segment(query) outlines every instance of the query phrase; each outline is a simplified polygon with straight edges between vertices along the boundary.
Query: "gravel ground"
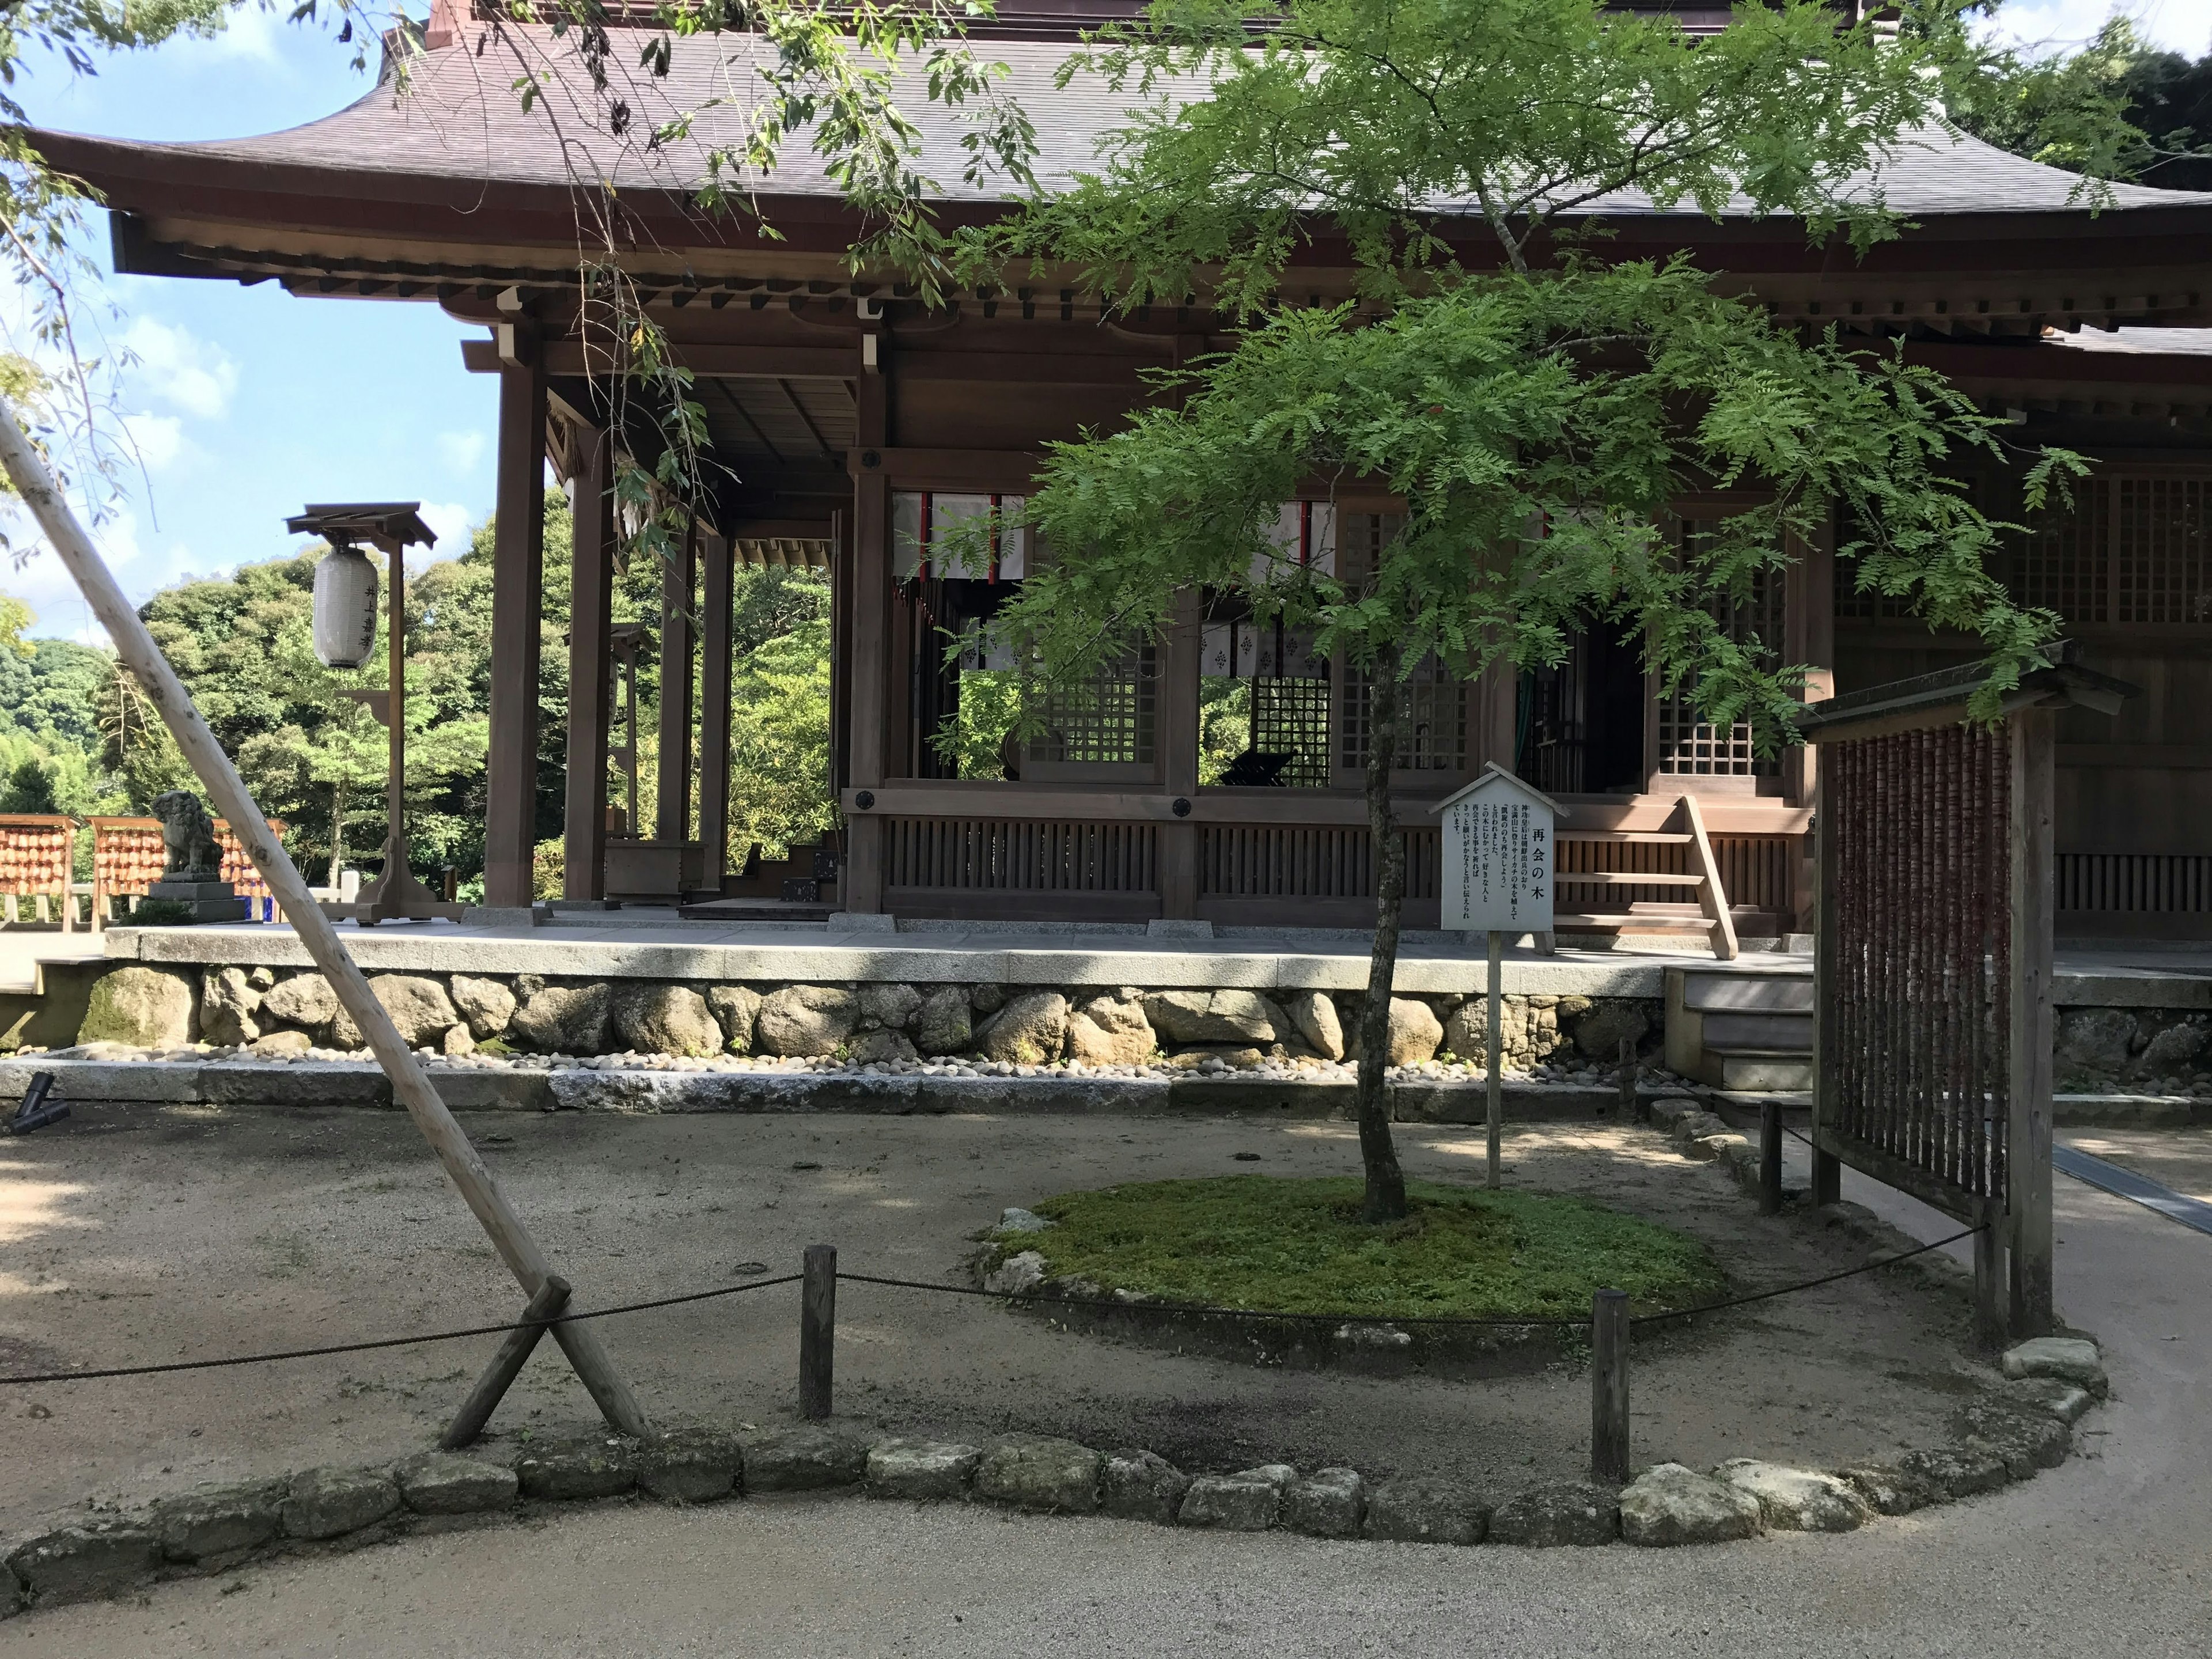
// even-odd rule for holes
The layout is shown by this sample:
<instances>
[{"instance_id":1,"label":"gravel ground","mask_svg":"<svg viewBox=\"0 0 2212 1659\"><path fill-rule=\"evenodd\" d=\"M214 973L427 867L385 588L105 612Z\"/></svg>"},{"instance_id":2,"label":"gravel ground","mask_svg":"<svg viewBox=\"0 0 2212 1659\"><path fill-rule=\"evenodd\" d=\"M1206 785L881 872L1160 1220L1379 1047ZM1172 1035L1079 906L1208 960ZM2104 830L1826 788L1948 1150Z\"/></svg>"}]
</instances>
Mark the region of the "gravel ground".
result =
<instances>
[{"instance_id":1,"label":"gravel ground","mask_svg":"<svg viewBox=\"0 0 2212 1659\"><path fill-rule=\"evenodd\" d=\"M1796 1535L1701 1551L1479 1551L1183 1533L1126 1525L853 1501L757 1501L696 1510L617 1505L558 1518L164 1585L137 1602L61 1608L0 1624L0 1653L145 1659L250 1652L368 1659L447 1655L675 1659L691 1655L1054 1656L1362 1655L1664 1659L1800 1652L1844 1659L2125 1652L2133 1659L2197 1659L2212 1619L2212 1251L2206 1240L2126 1202L2063 1180L2057 1191L2062 1310L2102 1337L2115 1390L2065 1468L1996 1496L1838 1537ZM1945 1224L1897 1199L1884 1210L1934 1238Z\"/></svg>"},{"instance_id":2,"label":"gravel ground","mask_svg":"<svg viewBox=\"0 0 2212 1659\"><path fill-rule=\"evenodd\" d=\"M0 1151L0 1369L20 1370L205 1357L481 1323L516 1312L520 1298L404 1117L379 1112L82 1107L70 1121ZM805 1243L833 1241L847 1269L947 1282L1003 1206L1131 1176L1356 1170L1350 1126L1215 1118L616 1117L496 1114L469 1123L501 1182L592 1307L793 1270ZM1194 1469L1349 1462L1370 1474L1454 1470L1498 1488L1578 1473L1588 1457L1589 1384L1578 1369L1476 1383L1271 1370L1069 1334L981 1300L847 1285L839 1297L838 1409L852 1423L973 1437L1017 1429L1061 1432L1099 1446L1145 1444ZM398 1455L427 1443L489 1354L491 1339L169 1376L10 1389L0 1462L0 1528L16 1532L94 1496L138 1498L198 1481ZM1902 1268L1718 1317L1638 1345L1634 1385L1644 1455L1708 1464L1731 1454L1833 1462L1939 1438L1957 1394L1965 1302ZM1705 1237L1745 1289L1813 1276L1865 1254L1817 1221L1763 1218L1717 1167L1688 1164L1645 1129L1533 1124L1509 1133L1508 1179L1593 1195ZM794 1403L795 1286L608 1321L605 1337L658 1421L782 1419ZM580 1430L594 1421L583 1391L546 1343L494 1422L499 1435ZM1414 1176L1480 1180L1480 1131L1401 1126L1404 1160Z\"/></svg>"}]
</instances>

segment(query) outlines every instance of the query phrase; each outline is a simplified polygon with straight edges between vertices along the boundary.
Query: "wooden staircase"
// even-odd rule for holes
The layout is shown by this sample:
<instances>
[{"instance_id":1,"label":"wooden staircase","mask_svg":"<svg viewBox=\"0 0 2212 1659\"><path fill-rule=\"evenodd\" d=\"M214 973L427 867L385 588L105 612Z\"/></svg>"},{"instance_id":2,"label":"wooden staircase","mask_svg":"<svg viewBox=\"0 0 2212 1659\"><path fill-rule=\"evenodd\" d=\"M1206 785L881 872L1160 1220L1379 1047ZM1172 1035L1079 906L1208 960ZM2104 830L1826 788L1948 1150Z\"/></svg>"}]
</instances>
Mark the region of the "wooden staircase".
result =
<instances>
[{"instance_id":1,"label":"wooden staircase","mask_svg":"<svg viewBox=\"0 0 2212 1659\"><path fill-rule=\"evenodd\" d=\"M726 878L720 893L694 894L678 910L682 919L733 921L822 921L836 912L840 854L835 842L826 837L811 846L793 847L782 860L767 860L758 842L751 844L743 869Z\"/></svg>"},{"instance_id":2,"label":"wooden staircase","mask_svg":"<svg viewBox=\"0 0 2212 1659\"><path fill-rule=\"evenodd\" d=\"M1733 960L1740 954L1736 927L1696 799L1686 793L1680 797L1665 829L1655 830L1601 830L1560 828L1555 831L1553 881L1557 902L1564 905L1571 896L1585 908L1574 911L1555 908L1553 933L1702 933L1718 960ZM1681 893L1684 900L1659 897L1660 893Z\"/></svg>"}]
</instances>

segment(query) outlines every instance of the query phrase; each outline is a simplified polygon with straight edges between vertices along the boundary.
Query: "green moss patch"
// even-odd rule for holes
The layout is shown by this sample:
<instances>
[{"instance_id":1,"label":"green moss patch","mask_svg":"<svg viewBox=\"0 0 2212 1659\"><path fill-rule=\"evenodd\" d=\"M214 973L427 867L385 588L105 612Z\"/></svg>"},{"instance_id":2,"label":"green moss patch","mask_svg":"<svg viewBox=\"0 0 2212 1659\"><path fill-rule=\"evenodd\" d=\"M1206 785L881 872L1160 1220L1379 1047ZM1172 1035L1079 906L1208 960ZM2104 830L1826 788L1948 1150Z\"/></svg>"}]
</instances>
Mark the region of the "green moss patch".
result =
<instances>
[{"instance_id":1,"label":"green moss patch","mask_svg":"<svg viewBox=\"0 0 2212 1659\"><path fill-rule=\"evenodd\" d=\"M1060 1195L1030 1206L1058 1224L1043 1232L992 1235L1003 1255L1032 1249L1044 1255L1049 1273L1175 1301L1288 1313L1367 1313L1394 1316L1552 1317L1588 1315L1595 1289L1626 1290L1638 1312L1693 1305L1722 1295L1725 1282L1708 1249L1682 1233L1572 1197L1413 1183L1407 1219L1378 1227L1358 1219L1362 1185L1357 1178L1290 1179L1249 1176L1137 1183Z\"/></svg>"}]
</instances>

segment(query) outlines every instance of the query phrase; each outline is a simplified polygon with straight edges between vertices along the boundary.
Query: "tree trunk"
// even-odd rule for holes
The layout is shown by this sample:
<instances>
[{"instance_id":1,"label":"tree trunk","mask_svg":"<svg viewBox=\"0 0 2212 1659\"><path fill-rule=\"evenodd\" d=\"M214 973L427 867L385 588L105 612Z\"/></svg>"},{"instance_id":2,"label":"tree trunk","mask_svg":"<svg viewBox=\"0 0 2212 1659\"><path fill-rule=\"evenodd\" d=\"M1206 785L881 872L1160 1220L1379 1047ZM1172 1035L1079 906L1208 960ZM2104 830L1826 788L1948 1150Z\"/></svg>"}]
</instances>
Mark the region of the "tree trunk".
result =
<instances>
[{"instance_id":1,"label":"tree trunk","mask_svg":"<svg viewBox=\"0 0 2212 1659\"><path fill-rule=\"evenodd\" d=\"M341 884L343 861L343 803L344 787L343 782L333 782L331 857L327 885L335 893Z\"/></svg>"},{"instance_id":2,"label":"tree trunk","mask_svg":"<svg viewBox=\"0 0 2212 1659\"><path fill-rule=\"evenodd\" d=\"M1376 910L1366 999L1360 1015L1357 1091L1358 1121L1365 1179L1362 1219L1377 1223L1402 1218L1407 1212L1404 1179L1397 1158L1390 1123L1390 1102L1384 1073L1389 1059L1389 1007L1395 977L1406 875L1404 847L1392 807L1390 787L1401 691L1397 683L1395 652L1377 659L1371 668L1366 792L1375 872Z\"/></svg>"}]
</instances>

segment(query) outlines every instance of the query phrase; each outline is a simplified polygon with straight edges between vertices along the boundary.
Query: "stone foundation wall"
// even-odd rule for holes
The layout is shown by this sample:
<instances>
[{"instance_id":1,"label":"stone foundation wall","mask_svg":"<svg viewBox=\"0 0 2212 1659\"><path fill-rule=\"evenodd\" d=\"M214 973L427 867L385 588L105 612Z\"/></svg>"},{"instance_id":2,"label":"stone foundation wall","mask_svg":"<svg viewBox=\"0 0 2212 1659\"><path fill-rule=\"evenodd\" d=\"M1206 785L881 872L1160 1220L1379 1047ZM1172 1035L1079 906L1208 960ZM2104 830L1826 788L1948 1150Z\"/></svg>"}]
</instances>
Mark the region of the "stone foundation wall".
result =
<instances>
[{"instance_id":1,"label":"stone foundation wall","mask_svg":"<svg viewBox=\"0 0 2212 1659\"><path fill-rule=\"evenodd\" d=\"M732 1054L896 1063L954 1054L1018 1064L1223 1066L1356 1059L1362 994L1072 986L1053 988L979 984L720 982L382 973L369 981L410 1046L447 1054L493 1051L585 1055L629 1053L702 1057ZM264 967L173 968L134 964L110 969L93 985L76 1039L161 1051L200 1043L276 1054L362 1048L362 1037L320 974ZM1503 1055L1516 1071L1614 1064L1624 1039L1642 1053L1656 1052L1662 1006L1656 1000L1510 994L1504 999ZM1480 1060L1487 1042L1486 1000L1452 994L1392 998L1389 1032L1391 1065Z\"/></svg>"},{"instance_id":2,"label":"stone foundation wall","mask_svg":"<svg viewBox=\"0 0 2212 1659\"><path fill-rule=\"evenodd\" d=\"M2212 1014L2168 1008L2104 1006L2060 1010L2055 1024L2054 1082L2059 1091L2081 1093L2135 1092L2171 1094L2212 1094Z\"/></svg>"}]
</instances>

